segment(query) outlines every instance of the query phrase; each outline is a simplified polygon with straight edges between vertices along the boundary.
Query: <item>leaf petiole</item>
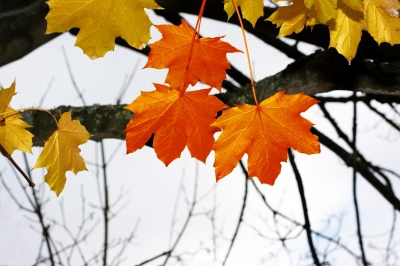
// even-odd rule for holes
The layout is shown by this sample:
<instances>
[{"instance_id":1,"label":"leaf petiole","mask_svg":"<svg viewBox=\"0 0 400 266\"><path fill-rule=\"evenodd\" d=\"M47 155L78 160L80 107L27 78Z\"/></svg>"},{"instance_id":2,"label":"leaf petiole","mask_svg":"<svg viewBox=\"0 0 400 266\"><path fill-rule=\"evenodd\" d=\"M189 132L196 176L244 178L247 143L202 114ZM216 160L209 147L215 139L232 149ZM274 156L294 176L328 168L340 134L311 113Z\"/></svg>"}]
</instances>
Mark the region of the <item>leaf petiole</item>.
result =
<instances>
[{"instance_id":1,"label":"leaf petiole","mask_svg":"<svg viewBox=\"0 0 400 266\"><path fill-rule=\"evenodd\" d=\"M195 47L196 44L200 37L200 29L201 21L205 6L207 0L203 0L202 4L198 17L194 31L194 32L191 44L189 51L189 56L187 64L187 68L188 70L194 53ZM186 71L185 74L185 81L184 88L182 89L186 90L187 86L187 81L188 71Z\"/></svg>"},{"instance_id":2,"label":"leaf petiole","mask_svg":"<svg viewBox=\"0 0 400 266\"><path fill-rule=\"evenodd\" d=\"M235 8L236 13L238 16L238 17L241 27L243 37L246 50L246 54L249 68L251 85L254 99L257 107L258 106L259 106L255 88L254 81L252 73L253 72L252 69L250 57L246 36L244 29L244 28L240 14L238 8L236 1L237 0L232 0L233 3Z\"/></svg>"},{"instance_id":3,"label":"leaf petiole","mask_svg":"<svg viewBox=\"0 0 400 266\"><path fill-rule=\"evenodd\" d=\"M42 111L46 112L52 116L57 126L58 129L59 127L59 125L57 120L55 116L49 111L45 109L41 108L18 108L20 109L15 109L7 112L1 113L0 112L0 117L1 115L3 119L6 118L11 117L11 116L19 114L18 110L19 111L34 110L38 111ZM12 113L11 114L7 116L3 116L8 113Z\"/></svg>"}]
</instances>

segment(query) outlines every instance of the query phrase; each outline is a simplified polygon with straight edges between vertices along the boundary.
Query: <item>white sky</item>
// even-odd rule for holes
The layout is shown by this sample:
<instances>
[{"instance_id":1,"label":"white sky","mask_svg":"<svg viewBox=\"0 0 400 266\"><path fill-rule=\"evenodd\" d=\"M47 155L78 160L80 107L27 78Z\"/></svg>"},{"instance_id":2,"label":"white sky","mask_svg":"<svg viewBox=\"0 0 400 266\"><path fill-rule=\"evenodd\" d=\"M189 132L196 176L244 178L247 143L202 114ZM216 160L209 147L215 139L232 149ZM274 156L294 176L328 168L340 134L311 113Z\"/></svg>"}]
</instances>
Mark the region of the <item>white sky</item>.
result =
<instances>
[{"instance_id":1,"label":"white sky","mask_svg":"<svg viewBox=\"0 0 400 266\"><path fill-rule=\"evenodd\" d=\"M199 215L191 220L187 231L177 248L177 253L196 251L199 247L203 248L188 265L213 265L211 221L202 213L212 210L214 203L217 209L215 225L224 235L217 240L217 262L223 260L236 225L243 198L244 178L239 168L216 184L212 166L213 154L209 156L206 166L197 162L185 151L180 159L175 161L167 168L157 159L153 150L147 147L133 154L125 155L125 144L117 140L105 140L106 156L110 156L117 146L116 156L111 162L107 170L111 202L117 199L122 190L126 194L114 210L129 203L111 222L110 239L126 237L140 220L135 234L134 243L127 248L125 264L133 265L167 250L170 242L171 222L175 203L179 194L176 226L173 232L173 241L187 216L188 209L183 197L183 192L178 193L182 179L189 199L192 198L196 164L199 170L199 197L215 187L216 189L200 202L195 211ZM80 102L69 78L61 48L65 48L76 82L84 94L87 104L114 104L125 77L132 71L136 62L140 60L140 69L147 62L145 57L117 46L114 52L107 53L104 58L92 61L79 48L74 47L75 37L64 34L25 57L0 69L0 84L7 88L15 78L18 92L11 103L14 108L37 106L52 78L54 82L43 104L43 108L51 108L61 105L81 106ZM343 162L322 146L322 154L310 156L295 154L303 179L313 229L322 231L331 237L338 228L337 217L342 216L340 227L343 242L358 254L358 247L352 199L352 174ZM304 265L307 260L304 256L308 249L304 232L297 240L287 242L290 254L280 245L259 236L252 226L256 226L262 234L274 238L272 217L260 200L253 188L249 185L250 192L243 224L227 265ZM40 235L31 228L39 228L26 217L35 221L36 217L18 209L2 185L0 187L0 265L27 265L35 261L40 243ZM68 173L66 187L58 199L45 183L42 191L49 201L45 207L46 218L61 221L59 203L64 204L66 218L71 231L76 232L81 218L81 188L83 188L87 203L98 206L99 202L95 168L88 163L89 171L75 175ZM400 168L396 151L400 148L398 134L360 105L359 136L359 147L372 162L399 172ZM365 240L370 260L379 263L382 259L372 246L380 249L385 247L392 218L392 211L383 199L360 176L358 190ZM288 215L302 222L302 211L296 183L289 164L283 163L282 173L273 187L262 185L262 189L271 205ZM291 60L249 35L248 36L256 81L284 69ZM124 104L129 103L139 95L141 90L153 90L152 82L163 83L166 72L148 69L137 72L123 100ZM239 49L244 49L239 28L203 19L201 35L210 37L226 35L225 40ZM316 106L303 115L311 120L317 127L349 150L336 135ZM328 105L346 133L351 133L352 105ZM2 175L22 203L28 204L5 158L0 160ZM83 246L86 257L101 249L103 237L103 231L101 223ZM100 146L91 141L81 147L83 157L89 162L95 162ZM349 265L349 257L344 251L338 251L327 257L333 265ZM244 54L231 54L227 57L238 68L248 74ZM70 243L67 236L58 227L49 229L55 238ZM101 213L92 206L86 206L86 214L93 213L92 223L101 218ZM34 170L33 174L34 182L39 185L43 183L44 170ZM28 155L31 167L39 153L39 148L34 148L33 155ZM310 53L313 48L307 45L299 45L303 52ZM21 155L17 152L13 155L20 165L24 165ZM322 251L327 246L325 242L317 241L317 248ZM394 181L395 188L400 196L399 179ZM152 16L153 22L161 24L162 19ZM152 27L152 37L159 38L157 31ZM157 260L147 265L159 265L164 260ZM193 26L194 20L193 16L185 16ZM400 234L396 231L394 242L399 241ZM79 264L79 257L78 253L72 264ZM111 250L110 259L117 254ZM277 256L267 261L272 254ZM332 223L326 226L328 218Z\"/></svg>"}]
</instances>

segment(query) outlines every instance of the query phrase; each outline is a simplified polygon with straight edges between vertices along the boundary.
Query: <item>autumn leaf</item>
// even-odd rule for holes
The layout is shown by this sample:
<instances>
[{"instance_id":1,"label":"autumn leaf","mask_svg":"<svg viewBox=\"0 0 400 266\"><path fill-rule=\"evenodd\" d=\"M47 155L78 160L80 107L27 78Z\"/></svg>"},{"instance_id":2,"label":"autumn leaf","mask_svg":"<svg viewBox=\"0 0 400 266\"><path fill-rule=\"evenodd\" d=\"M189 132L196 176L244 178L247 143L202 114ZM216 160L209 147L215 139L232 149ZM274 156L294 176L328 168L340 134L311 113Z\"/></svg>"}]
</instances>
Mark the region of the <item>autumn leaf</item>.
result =
<instances>
[{"instance_id":1,"label":"autumn leaf","mask_svg":"<svg viewBox=\"0 0 400 266\"><path fill-rule=\"evenodd\" d=\"M400 8L400 3L396 0L338 0L334 1L324 0L293 0L293 5L280 7L267 19L281 28L278 37L286 36L295 33L299 33L304 27L304 25L311 26L320 23L327 23L330 31L330 47L334 47L341 54L350 62L355 57L362 34L362 30L367 30L378 43L387 42L393 45L400 43L400 20L398 11ZM318 10L324 10L325 15ZM336 12L331 12L334 8ZM320 16L324 16L323 20Z\"/></svg>"},{"instance_id":2,"label":"autumn leaf","mask_svg":"<svg viewBox=\"0 0 400 266\"><path fill-rule=\"evenodd\" d=\"M337 0L304 0L304 3L307 8L311 10L314 6L315 10L316 8L318 20L323 24L327 23L331 19L336 17L336 14Z\"/></svg>"},{"instance_id":3,"label":"autumn leaf","mask_svg":"<svg viewBox=\"0 0 400 266\"><path fill-rule=\"evenodd\" d=\"M318 101L302 93L294 95L285 95L283 91L263 101L258 107L246 104L237 106L223 111L222 115L212 125L223 130L213 147L215 151L215 161L214 165L216 174L217 181L230 173L236 166L246 152L248 155L248 165L249 177L257 176L261 183L265 183L273 185L281 170L281 162L287 161L287 149L290 147L300 152L308 154L315 154L320 152L320 145L318 141L318 137L314 135L309 131L312 126L311 122L300 116L300 113L305 111Z\"/></svg>"},{"instance_id":4,"label":"autumn leaf","mask_svg":"<svg viewBox=\"0 0 400 266\"><path fill-rule=\"evenodd\" d=\"M283 37L289 35L293 33L298 33L302 31L304 27L310 19L310 12L308 8L304 5L304 1L300 0L293 0L292 5L280 7L266 20L270 21L280 27L279 35L276 37Z\"/></svg>"},{"instance_id":5,"label":"autumn leaf","mask_svg":"<svg viewBox=\"0 0 400 266\"><path fill-rule=\"evenodd\" d=\"M78 146L87 142L91 135L80 123L78 120L71 121L71 111L62 114L58 124L58 128L45 143L42 151L38 158L36 163L33 169L44 167L47 169L47 173L44 178L45 182L49 184L51 190L55 192L58 197L64 188L66 181L66 171L72 171L75 175L80 171L87 170L85 163L80 154L80 150Z\"/></svg>"},{"instance_id":6,"label":"autumn leaf","mask_svg":"<svg viewBox=\"0 0 400 266\"><path fill-rule=\"evenodd\" d=\"M237 5L240 7L244 18L250 22L253 26L254 28L258 19L264 15L264 4L263 0L236 0ZM232 0L224 0L224 9L228 15L228 19L232 18L231 17L235 12L235 7Z\"/></svg>"},{"instance_id":7,"label":"autumn leaf","mask_svg":"<svg viewBox=\"0 0 400 266\"><path fill-rule=\"evenodd\" d=\"M397 1L393 0L364 0L365 8L366 12L365 16L367 25L366 24L366 29L376 41L380 44L383 42L387 42L393 45L400 43L400 21L399 14L397 10L400 9L400 5Z\"/></svg>"},{"instance_id":8,"label":"autumn leaf","mask_svg":"<svg viewBox=\"0 0 400 266\"><path fill-rule=\"evenodd\" d=\"M320 23L317 17L317 12L313 6L311 10L306 7L303 0L293 0L291 5L279 7L267 20L270 21L280 27L279 35L276 37L282 37L287 36L293 33L300 33L304 28L304 26L310 26L311 28L315 25Z\"/></svg>"},{"instance_id":9,"label":"autumn leaf","mask_svg":"<svg viewBox=\"0 0 400 266\"><path fill-rule=\"evenodd\" d=\"M218 129L209 125L214 122L218 111L226 107L219 99L214 96L208 94L211 89L206 89L187 92L180 92L167 86L159 84L154 84L157 90L149 92L142 92L140 96L125 108L135 113L134 118L129 122L125 130L126 134L126 139L127 153L131 153L143 147L149 138L154 134L153 146L158 158L168 166L175 159L179 157L185 146L187 146L192 156L204 163L209 153L214 142L213 134Z\"/></svg>"},{"instance_id":10,"label":"autumn leaf","mask_svg":"<svg viewBox=\"0 0 400 266\"><path fill-rule=\"evenodd\" d=\"M337 15L336 19L329 24L330 38L330 47L336 48L338 52L344 56L349 62L355 57L359 43L361 39L362 31L366 25L363 12L357 11L351 8L344 3L345 1L338 0L338 8Z\"/></svg>"},{"instance_id":11,"label":"autumn leaf","mask_svg":"<svg viewBox=\"0 0 400 266\"><path fill-rule=\"evenodd\" d=\"M169 68L165 82L169 84L172 88L184 91L188 85L195 85L199 80L204 83L221 91L222 82L226 76L226 69L231 68L227 60L226 53L241 52L229 44L220 40L222 37L195 39L194 49L189 66L187 65L189 60L191 44L193 39L194 31L186 21L182 20L182 24L178 26L170 25L161 25L155 26L162 34L162 39L150 45L151 49L145 68L153 68L160 69Z\"/></svg>"},{"instance_id":12,"label":"autumn leaf","mask_svg":"<svg viewBox=\"0 0 400 266\"><path fill-rule=\"evenodd\" d=\"M17 149L23 152L31 152L32 143L32 139L33 135L25 129L31 127L30 125L20 119L22 116L19 112L10 107L10 103L12 99L12 97L16 94L15 89L16 83L15 80L9 88L1 88L0 93L0 143L10 155Z\"/></svg>"},{"instance_id":13,"label":"autumn leaf","mask_svg":"<svg viewBox=\"0 0 400 266\"><path fill-rule=\"evenodd\" d=\"M154 9L159 7L154 0L55 0L51 0L47 2L49 4L50 11L46 18L48 24L46 33L62 32L67 31L72 28L81 28L77 36L76 45L80 47L86 55L93 59L104 56L106 52L114 50L116 37L121 37L128 42L128 44L138 49L143 48L150 38L150 28L152 24L143 8Z\"/></svg>"}]
</instances>

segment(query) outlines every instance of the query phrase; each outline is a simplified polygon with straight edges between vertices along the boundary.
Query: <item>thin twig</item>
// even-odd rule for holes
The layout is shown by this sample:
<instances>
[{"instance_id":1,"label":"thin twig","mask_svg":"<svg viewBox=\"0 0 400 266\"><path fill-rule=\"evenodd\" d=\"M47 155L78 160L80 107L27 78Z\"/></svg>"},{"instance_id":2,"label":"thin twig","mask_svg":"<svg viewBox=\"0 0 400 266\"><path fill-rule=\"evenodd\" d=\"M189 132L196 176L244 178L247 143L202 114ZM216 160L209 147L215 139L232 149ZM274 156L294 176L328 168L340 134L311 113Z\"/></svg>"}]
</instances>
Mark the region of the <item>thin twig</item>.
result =
<instances>
[{"instance_id":1,"label":"thin twig","mask_svg":"<svg viewBox=\"0 0 400 266\"><path fill-rule=\"evenodd\" d=\"M0 153L10 161L17 170L18 170L28 183L30 187L34 187L36 185L31 180L19 166L13 159L11 156L4 147L0 144Z\"/></svg>"},{"instance_id":2,"label":"thin twig","mask_svg":"<svg viewBox=\"0 0 400 266\"><path fill-rule=\"evenodd\" d=\"M389 260L390 256L389 254L391 243L393 239L394 233L396 226L396 211L397 210L393 209L393 217L392 226L391 228L389 237L388 242L386 249L386 253L385 260L387 265L389 265Z\"/></svg>"},{"instance_id":3,"label":"thin twig","mask_svg":"<svg viewBox=\"0 0 400 266\"><path fill-rule=\"evenodd\" d=\"M128 79L122 86L117 99L116 104L120 104L122 100L122 99L126 92L133 78L134 77L140 62L140 59L137 59L136 63Z\"/></svg>"},{"instance_id":4,"label":"thin twig","mask_svg":"<svg viewBox=\"0 0 400 266\"><path fill-rule=\"evenodd\" d=\"M245 180L245 189L243 198L243 202L241 210L239 217L238 223L236 227L236 229L230 243L230 245L222 265L225 265L229 256L231 251L234 244L239 231L239 229L243 221L243 217L246 206L248 191L248 173L244 164L241 159L239 162L239 163L242 170L244 174Z\"/></svg>"},{"instance_id":5,"label":"thin twig","mask_svg":"<svg viewBox=\"0 0 400 266\"><path fill-rule=\"evenodd\" d=\"M288 150L289 160L291 165L298 185L299 194L300 194L303 212L303 214L305 222L304 227L306 231L307 238L309 246L313 259L315 265L320 266L321 264L317 255L317 253L313 243L312 236L311 226L308 214L307 204L306 201L304 188L301 176L294 159L294 156L291 150L291 149Z\"/></svg>"},{"instance_id":6,"label":"thin twig","mask_svg":"<svg viewBox=\"0 0 400 266\"><path fill-rule=\"evenodd\" d=\"M185 169L183 168L182 172L181 177L180 187L179 187L175 202L172 216L170 234L169 239L168 244L169 242L169 248L171 248L172 244L172 240L174 229L174 228L176 221L176 215L178 208L181 190L182 185L183 185L185 173Z\"/></svg>"},{"instance_id":7,"label":"thin twig","mask_svg":"<svg viewBox=\"0 0 400 266\"><path fill-rule=\"evenodd\" d=\"M393 121L386 117L386 115L379 111L374 107L371 104L370 100L365 100L367 101L363 101L369 109L376 113L377 114L383 119L390 125L395 129L398 131L400 131L400 127L395 123Z\"/></svg>"},{"instance_id":8,"label":"thin twig","mask_svg":"<svg viewBox=\"0 0 400 266\"><path fill-rule=\"evenodd\" d=\"M196 172L195 176L194 189L192 202L191 207L190 209L184 225L173 245L170 250L166 255L166 257L163 264L161 265L166 265L169 259L176 247L180 240L188 225L190 220L191 220L193 213L195 207L197 202L197 198L198 180L199 171L198 167L198 163L196 160Z\"/></svg>"},{"instance_id":9,"label":"thin twig","mask_svg":"<svg viewBox=\"0 0 400 266\"><path fill-rule=\"evenodd\" d=\"M167 255L171 254L171 251L166 251L147 260L142 262L142 263L135 265L137 266L141 266L146 264L154 260ZM163 265L165 265L164 263Z\"/></svg>"},{"instance_id":10,"label":"thin twig","mask_svg":"<svg viewBox=\"0 0 400 266\"><path fill-rule=\"evenodd\" d=\"M30 213L35 213L34 211L29 209L21 204L15 196L14 193L11 192L11 190L6 183L2 174L2 171L0 171L0 180L6 191L7 191L11 198L20 209Z\"/></svg>"},{"instance_id":11,"label":"thin twig","mask_svg":"<svg viewBox=\"0 0 400 266\"><path fill-rule=\"evenodd\" d=\"M76 82L72 73L72 71L69 63L68 58L65 51L64 46L62 46L62 50L63 54L66 64L71 81L78 95L78 96L82 102L83 106L86 106L86 103L82 93L81 92Z\"/></svg>"},{"instance_id":12,"label":"thin twig","mask_svg":"<svg viewBox=\"0 0 400 266\"><path fill-rule=\"evenodd\" d=\"M104 144L102 140L100 143L102 159L102 163L104 188L104 204L103 208L104 222L104 241L103 262L103 266L107 266L107 260L108 242L109 216L108 218L109 206L109 200L108 189L107 176L106 167L107 167L104 149Z\"/></svg>"},{"instance_id":13,"label":"thin twig","mask_svg":"<svg viewBox=\"0 0 400 266\"><path fill-rule=\"evenodd\" d=\"M36 194L35 188L32 188L32 193L34 201L34 206L31 207L33 207L35 212L38 217L41 227L42 231L42 235L45 240L49 255L49 258L52 266L54 266L55 265L54 258L50 242L51 241L49 233L49 226L45 225L42 209L42 205L39 200ZM31 174L29 170L30 168L26 153L23 153L23 157L24 159L25 165L28 171L29 179L31 179Z\"/></svg>"},{"instance_id":14,"label":"thin twig","mask_svg":"<svg viewBox=\"0 0 400 266\"><path fill-rule=\"evenodd\" d=\"M353 167L353 198L355 209L357 228L357 232L361 253L361 257L363 265L365 266L369 265L366 259L366 256L364 248L363 239L361 231L361 226L359 210L357 196L357 171L355 167ZM352 146L354 159L356 159L358 155L358 152L356 147L357 135L357 101L355 100L356 96L356 92L354 92L353 95L354 99L353 104L353 126L352 131L353 137L351 145Z\"/></svg>"},{"instance_id":15,"label":"thin twig","mask_svg":"<svg viewBox=\"0 0 400 266\"><path fill-rule=\"evenodd\" d=\"M55 76L53 76L50 81L44 93L43 94L37 107L42 107L42 103L43 105L44 100L48 93L53 83L55 78L53 77Z\"/></svg>"}]
</instances>

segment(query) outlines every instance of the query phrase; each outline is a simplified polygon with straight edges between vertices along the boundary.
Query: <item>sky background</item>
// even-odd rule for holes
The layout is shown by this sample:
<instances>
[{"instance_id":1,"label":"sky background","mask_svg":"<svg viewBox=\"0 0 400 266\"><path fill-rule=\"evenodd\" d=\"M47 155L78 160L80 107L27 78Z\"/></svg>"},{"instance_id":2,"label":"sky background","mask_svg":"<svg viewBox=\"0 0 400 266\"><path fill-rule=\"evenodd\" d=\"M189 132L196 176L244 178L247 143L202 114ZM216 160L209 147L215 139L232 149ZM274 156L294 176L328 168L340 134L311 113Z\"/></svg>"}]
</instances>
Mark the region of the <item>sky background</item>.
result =
<instances>
[{"instance_id":1,"label":"sky background","mask_svg":"<svg viewBox=\"0 0 400 266\"><path fill-rule=\"evenodd\" d=\"M167 250L176 238L188 212L188 203L192 200L194 183L197 174L199 202L185 234L177 247L176 254L181 254L190 265L220 265L226 253L238 219L244 195L244 177L239 167L216 184L213 166L213 152L209 156L205 165L191 158L186 149L180 158L166 167L157 158L152 148L146 147L132 154L126 155L124 141L104 140L106 157L111 158L107 170L111 203L123 196L114 207L118 214L110 223L110 239L114 241L126 237L135 229L133 243L127 247L122 264L136 264ZM13 98L11 106L15 108L34 107L43 102L41 107L51 109L60 105L82 106L71 82L62 52L64 46L77 85L83 91L86 104L114 104L121 87L138 62L139 67L122 101L127 104L134 100L141 92L153 90L152 82L163 83L166 71L143 69L147 58L127 49L116 46L115 51L107 53L105 57L93 61L83 54L81 48L74 47L75 37L66 33L39 48L22 59L0 68L0 84L7 88L16 79L18 94ZM340 231L342 241L359 255L352 197L352 171L337 157L323 146L321 154L309 156L295 153L295 158L303 178L312 228L331 236ZM103 238L103 226L100 219L98 181L103 176L94 165L100 162L99 144L91 141L80 147L89 170L78 174L67 173L67 183L59 198L43 183L44 169L32 171L34 183L42 186L41 191L48 202L45 206L45 214L49 223L53 220L62 222L60 206L64 209L66 223L72 232L77 232L81 220L83 204L90 226L100 221L82 248L87 259L101 249ZM305 256L308 249L305 234L296 228L291 235L301 234L297 239L287 242L287 251L275 240L273 217L249 184L249 197L243 223L229 259L227 265L304 265L311 260ZM0 265L28 265L35 261L42 237L37 232L36 217L25 212L17 207L1 183L0 186ZM362 227L370 260L379 264L383 260L379 255L388 241L388 234L393 218L393 211L382 197L360 176L358 186L360 210L363 221ZM398 151L400 147L398 134L360 104L359 113L359 149L374 163L399 172ZM282 171L274 186L260 185L270 204L296 220L303 222L301 205L296 182L289 164L282 162ZM283 70L292 60L248 34L255 79L259 80ZM225 35L224 39L239 49L245 50L238 27L203 19L201 30L201 35L212 37ZM317 128L350 151L324 118L316 105L302 115L313 122ZM332 104L328 107L346 134L351 134L352 104ZM22 204L28 204L6 159L0 159L0 170L4 179ZM328 258L332 265L354 265L354 260L345 252L339 249L331 254ZM228 54L228 59L241 71L248 73L246 57L242 54ZM63 228L55 226L49 229L52 235L66 244L71 242ZM27 155L32 168L41 148L33 148L33 155ZM316 49L306 44L299 44L300 50L308 55ZM399 119L386 106L374 105L392 118ZM322 251L326 248L326 241L316 240L317 248ZM20 165L24 165L21 153L15 152L13 156ZM393 187L400 196L399 179L393 179ZM148 11L154 24L165 22ZM160 38L160 34L152 27L152 42ZM193 27L196 17L184 16ZM330 96L351 95L347 92L333 92ZM393 243L399 243L400 235L396 229ZM119 250L112 249L110 253L110 263ZM215 244L212 238L213 226L218 234ZM147 265L160 265L163 260L156 260ZM77 252L72 265L81 261ZM208 216L216 209L214 222ZM42 99L50 82L51 87L46 96ZM216 262L212 253L216 243ZM336 249L332 243L327 249ZM170 226L175 219L175 227ZM171 260L171 265L175 265L175 260Z\"/></svg>"}]
</instances>

